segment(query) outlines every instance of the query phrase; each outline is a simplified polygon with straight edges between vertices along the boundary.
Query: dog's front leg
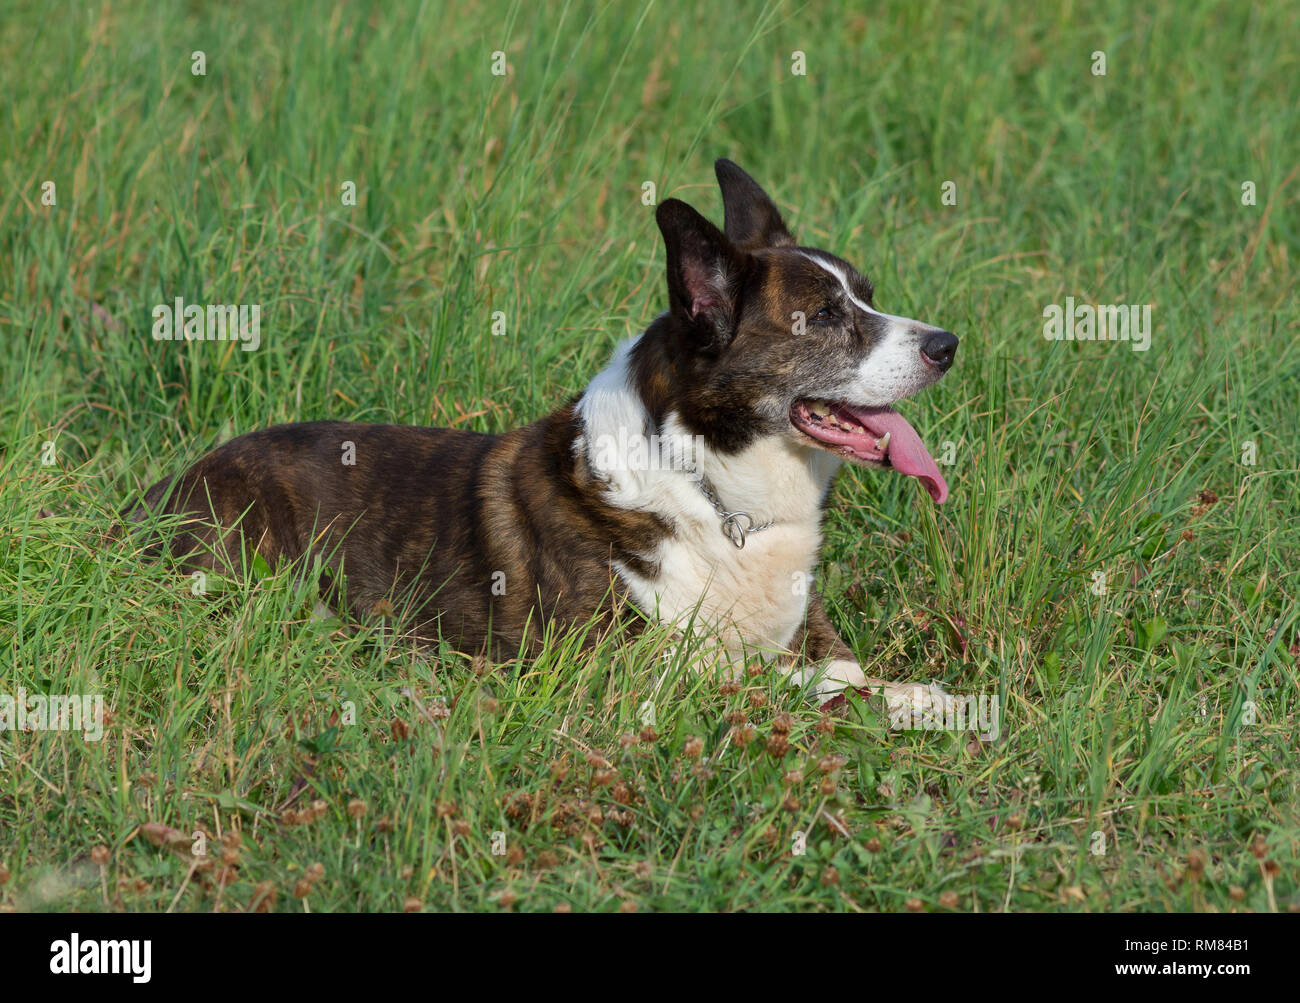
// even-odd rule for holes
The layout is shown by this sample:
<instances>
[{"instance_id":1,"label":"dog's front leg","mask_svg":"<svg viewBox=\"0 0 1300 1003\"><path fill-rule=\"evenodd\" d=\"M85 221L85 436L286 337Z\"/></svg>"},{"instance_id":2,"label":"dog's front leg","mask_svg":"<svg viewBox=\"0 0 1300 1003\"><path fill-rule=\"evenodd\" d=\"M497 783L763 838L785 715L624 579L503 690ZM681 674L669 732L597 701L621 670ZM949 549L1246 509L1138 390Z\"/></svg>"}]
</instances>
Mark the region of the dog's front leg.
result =
<instances>
[{"instance_id":1,"label":"dog's front leg","mask_svg":"<svg viewBox=\"0 0 1300 1003\"><path fill-rule=\"evenodd\" d=\"M850 648L837 634L823 606L819 595L814 591L809 597L804 623L792 642L792 654L788 660L791 682L803 683L815 680L812 690L814 697L821 702L831 699L850 687L866 688L869 683Z\"/></svg>"},{"instance_id":2,"label":"dog's front leg","mask_svg":"<svg viewBox=\"0 0 1300 1003\"><path fill-rule=\"evenodd\" d=\"M942 714L953 700L938 684L898 683L866 677L852 651L836 632L817 593L813 592L810 596L803 626L794 639L789 665L791 682L802 683L815 680L811 690L815 700L823 706L836 702L849 687L865 693L883 693L892 722L921 715Z\"/></svg>"}]
</instances>

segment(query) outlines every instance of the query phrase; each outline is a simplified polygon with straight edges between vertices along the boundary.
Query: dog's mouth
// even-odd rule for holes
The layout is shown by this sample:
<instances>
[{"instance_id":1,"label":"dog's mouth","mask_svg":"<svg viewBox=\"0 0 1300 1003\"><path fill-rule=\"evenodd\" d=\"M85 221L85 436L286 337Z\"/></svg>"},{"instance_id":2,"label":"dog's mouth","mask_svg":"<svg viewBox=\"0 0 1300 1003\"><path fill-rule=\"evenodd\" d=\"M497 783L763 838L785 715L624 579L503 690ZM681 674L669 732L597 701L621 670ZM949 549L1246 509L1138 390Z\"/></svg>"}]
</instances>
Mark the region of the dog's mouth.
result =
<instances>
[{"instance_id":1,"label":"dog's mouth","mask_svg":"<svg viewBox=\"0 0 1300 1003\"><path fill-rule=\"evenodd\" d=\"M888 466L905 475L919 478L936 504L943 504L948 496L948 487L933 458L910 423L891 407L867 407L816 400L799 400L790 408L790 419L795 428L822 447L864 465Z\"/></svg>"}]
</instances>

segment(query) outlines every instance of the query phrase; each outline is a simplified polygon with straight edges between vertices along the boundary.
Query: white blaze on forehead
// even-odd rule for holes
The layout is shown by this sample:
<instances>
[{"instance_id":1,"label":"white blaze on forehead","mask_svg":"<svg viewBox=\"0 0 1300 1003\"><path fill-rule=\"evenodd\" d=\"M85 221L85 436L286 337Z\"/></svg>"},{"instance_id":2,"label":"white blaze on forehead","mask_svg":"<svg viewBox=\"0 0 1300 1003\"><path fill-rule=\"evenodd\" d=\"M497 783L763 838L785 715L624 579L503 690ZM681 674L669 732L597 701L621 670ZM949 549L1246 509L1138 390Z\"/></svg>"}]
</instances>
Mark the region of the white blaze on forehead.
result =
<instances>
[{"instance_id":1,"label":"white blaze on forehead","mask_svg":"<svg viewBox=\"0 0 1300 1003\"><path fill-rule=\"evenodd\" d=\"M807 251L800 250L798 253L838 280L846 296L859 308L873 315L902 324L922 328L929 328L929 326L915 320L885 313L877 310L862 300L853 292L846 273L838 264L824 259Z\"/></svg>"},{"instance_id":2,"label":"white blaze on forehead","mask_svg":"<svg viewBox=\"0 0 1300 1003\"><path fill-rule=\"evenodd\" d=\"M883 315L855 295L852 290L848 281L846 273L835 263L825 260L818 256L806 251L800 250L798 253L838 280L844 292L849 299L863 310L876 315Z\"/></svg>"}]
</instances>

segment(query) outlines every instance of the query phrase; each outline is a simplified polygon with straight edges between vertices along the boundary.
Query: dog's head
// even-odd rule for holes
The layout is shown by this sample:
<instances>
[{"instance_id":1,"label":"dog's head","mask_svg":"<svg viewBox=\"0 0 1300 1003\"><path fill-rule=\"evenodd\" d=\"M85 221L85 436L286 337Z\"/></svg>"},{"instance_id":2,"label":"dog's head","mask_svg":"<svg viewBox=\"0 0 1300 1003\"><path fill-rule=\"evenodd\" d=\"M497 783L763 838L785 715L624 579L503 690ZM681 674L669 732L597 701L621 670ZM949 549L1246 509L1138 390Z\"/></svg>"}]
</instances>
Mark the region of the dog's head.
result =
<instances>
[{"instance_id":1,"label":"dog's head","mask_svg":"<svg viewBox=\"0 0 1300 1003\"><path fill-rule=\"evenodd\" d=\"M770 198L741 168L726 159L715 164L724 203L725 223L723 232L684 202L671 198L660 204L655 215L666 244L669 309L635 358L641 393L657 418L674 411L687 429L724 454L737 452L763 436L783 435L803 448L824 449L862 465L888 467L920 479L938 504L947 498L947 485L916 431L890 405L937 381L952 364L958 339L945 330L875 309L872 284L848 262L828 252L797 245Z\"/></svg>"}]
</instances>

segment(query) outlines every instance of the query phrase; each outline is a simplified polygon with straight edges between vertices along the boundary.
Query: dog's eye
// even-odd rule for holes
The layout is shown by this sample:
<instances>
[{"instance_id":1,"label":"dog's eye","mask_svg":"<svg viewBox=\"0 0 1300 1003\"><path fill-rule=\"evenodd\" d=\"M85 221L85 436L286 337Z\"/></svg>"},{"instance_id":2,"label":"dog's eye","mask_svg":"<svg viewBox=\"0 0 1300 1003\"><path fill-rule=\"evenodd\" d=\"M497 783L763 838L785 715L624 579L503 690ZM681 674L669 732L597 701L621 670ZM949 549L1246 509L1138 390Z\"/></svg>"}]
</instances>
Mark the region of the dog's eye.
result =
<instances>
[{"instance_id":1,"label":"dog's eye","mask_svg":"<svg viewBox=\"0 0 1300 1003\"><path fill-rule=\"evenodd\" d=\"M830 306L823 306L812 317L813 321L828 322L834 318L834 312Z\"/></svg>"}]
</instances>

